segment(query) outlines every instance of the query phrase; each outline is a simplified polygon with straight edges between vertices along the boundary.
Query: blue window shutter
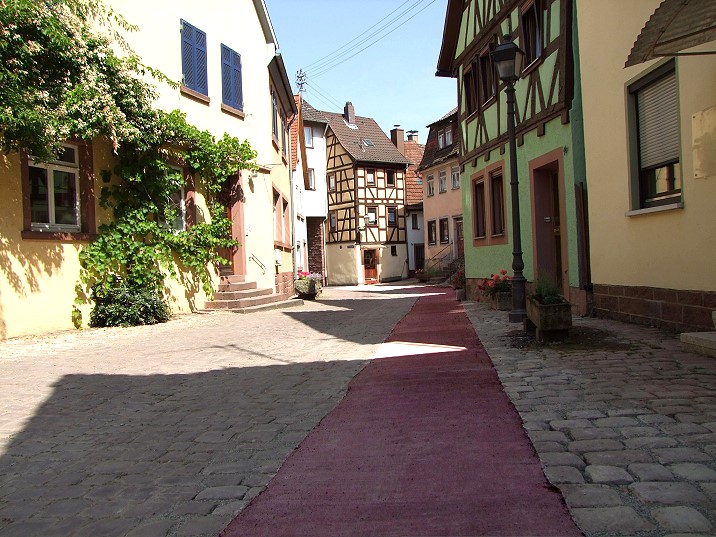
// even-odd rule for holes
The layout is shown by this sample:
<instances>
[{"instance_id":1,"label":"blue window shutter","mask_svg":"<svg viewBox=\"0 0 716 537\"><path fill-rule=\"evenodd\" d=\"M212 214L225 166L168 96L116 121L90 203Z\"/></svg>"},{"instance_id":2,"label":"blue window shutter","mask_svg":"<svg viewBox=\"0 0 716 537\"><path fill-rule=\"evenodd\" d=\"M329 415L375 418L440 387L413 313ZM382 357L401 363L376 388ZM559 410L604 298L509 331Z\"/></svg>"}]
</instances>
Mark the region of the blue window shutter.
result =
<instances>
[{"instance_id":1,"label":"blue window shutter","mask_svg":"<svg viewBox=\"0 0 716 537\"><path fill-rule=\"evenodd\" d=\"M195 89L196 84L195 69L195 56L194 52L195 44L195 28L190 24L181 19L181 44L183 84L191 89Z\"/></svg>"},{"instance_id":2,"label":"blue window shutter","mask_svg":"<svg viewBox=\"0 0 716 537\"><path fill-rule=\"evenodd\" d=\"M194 27L195 43L195 83L196 85L195 90L205 95L208 95L207 59L206 33Z\"/></svg>"},{"instance_id":3,"label":"blue window shutter","mask_svg":"<svg viewBox=\"0 0 716 537\"><path fill-rule=\"evenodd\" d=\"M232 52L229 48L222 44L221 49L222 75L222 102L227 105L234 107L236 107L235 101L232 94L232 69L231 62Z\"/></svg>"},{"instance_id":4,"label":"blue window shutter","mask_svg":"<svg viewBox=\"0 0 716 537\"><path fill-rule=\"evenodd\" d=\"M243 98L242 83L241 60L241 56L237 53L232 51L233 55L232 60L233 60L232 73L232 81L233 93L237 109L243 110Z\"/></svg>"}]
</instances>

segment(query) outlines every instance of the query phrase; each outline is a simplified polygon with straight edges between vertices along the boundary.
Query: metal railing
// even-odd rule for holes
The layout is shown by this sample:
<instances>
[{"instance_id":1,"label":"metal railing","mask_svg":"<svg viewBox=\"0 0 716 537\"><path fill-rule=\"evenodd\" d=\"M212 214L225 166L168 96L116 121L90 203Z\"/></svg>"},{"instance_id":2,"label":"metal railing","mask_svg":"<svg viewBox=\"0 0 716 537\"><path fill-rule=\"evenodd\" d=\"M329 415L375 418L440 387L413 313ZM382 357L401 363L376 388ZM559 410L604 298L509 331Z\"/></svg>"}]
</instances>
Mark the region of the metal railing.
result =
<instances>
[{"instance_id":1,"label":"metal railing","mask_svg":"<svg viewBox=\"0 0 716 537\"><path fill-rule=\"evenodd\" d=\"M266 274L266 266L257 258L256 258L254 254L250 254L249 259L250 261L254 261L259 267L262 271L263 274Z\"/></svg>"}]
</instances>

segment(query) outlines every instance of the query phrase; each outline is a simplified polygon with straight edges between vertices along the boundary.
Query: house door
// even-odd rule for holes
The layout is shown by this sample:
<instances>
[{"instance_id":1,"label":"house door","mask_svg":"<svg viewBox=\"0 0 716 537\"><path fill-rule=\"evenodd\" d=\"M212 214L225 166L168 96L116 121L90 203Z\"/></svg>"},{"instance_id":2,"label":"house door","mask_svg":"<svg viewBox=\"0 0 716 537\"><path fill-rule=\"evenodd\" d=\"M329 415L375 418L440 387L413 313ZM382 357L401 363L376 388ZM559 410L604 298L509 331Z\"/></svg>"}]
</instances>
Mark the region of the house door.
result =
<instances>
[{"instance_id":1,"label":"house door","mask_svg":"<svg viewBox=\"0 0 716 537\"><path fill-rule=\"evenodd\" d=\"M234 266L233 259L235 251L235 248L218 248L217 251L218 255L226 261L218 266L220 276L228 276L234 274ZM219 199L224 209L226 218L232 221L232 198L231 193L232 187L231 183L234 182L230 179L225 182L219 195Z\"/></svg>"},{"instance_id":2,"label":"house door","mask_svg":"<svg viewBox=\"0 0 716 537\"><path fill-rule=\"evenodd\" d=\"M562 259L563 245L563 233L560 212L562 200L560 196L558 166L555 161L549 165L534 170L534 215L535 237L536 271L537 277L546 277L557 282L561 285L565 284Z\"/></svg>"},{"instance_id":3,"label":"house door","mask_svg":"<svg viewBox=\"0 0 716 537\"><path fill-rule=\"evenodd\" d=\"M463 223L463 218L455 218L455 233L457 249L457 257L460 258L464 257L464 246Z\"/></svg>"},{"instance_id":4,"label":"house door","mask_svg":"<svg viewBox=\"0 0 716 537\"><path fill-rule=\"evenodd\" d=\"M364 277L365 283L377 283L377 251L373 249L367 249L363 250L364 272Z\"/></svg>"},{"instance_id":5,"label":"house door","mask_svg":"<svg viewBox=\"0 0 716 537\"><path fill-rule=\"evenodd\" d=\"M424 244L414 244L414 250L415 270L420 270L424 269L425 261L425 248Z\"/></svg>"}]
</instances>

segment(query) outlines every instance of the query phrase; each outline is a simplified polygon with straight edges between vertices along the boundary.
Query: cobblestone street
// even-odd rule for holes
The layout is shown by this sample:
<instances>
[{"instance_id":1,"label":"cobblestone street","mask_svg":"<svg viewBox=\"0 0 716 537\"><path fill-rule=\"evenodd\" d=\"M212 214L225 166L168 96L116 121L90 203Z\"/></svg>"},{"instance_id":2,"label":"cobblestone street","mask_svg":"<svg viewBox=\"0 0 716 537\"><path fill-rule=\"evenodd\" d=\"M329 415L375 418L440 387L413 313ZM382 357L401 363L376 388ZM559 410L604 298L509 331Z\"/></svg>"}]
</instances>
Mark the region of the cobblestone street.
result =
<instances>
[{"instance_id":1,"label":"cobblestone street","mask_svg":"<svg viewBox=\"0 0 716 537\"><path fill-rule=\"evenodd\" d=\"M497 370L506 391L520 413L550 481L561 489L576 522L587 535L713 535L716 524L716 360L684 351L677 337L653 329L605 320L575 318L574 341L540 348L527 343L518 326L507 323L507 313L490 310L483 304L469 303L465 308Z\"/></svg>"},{"instance_id":2,"label":"cobblestone street","mask_svg":"<svg viewBox=\"0 0 716 537\"><path fill-rule=\"evenodd\" d=\"M322 300L298 308L247 315L228 314L192 315L156 326L63 333L36 339L13 340L0 343L0 438L0 534L4 536L185 536L216 535L248 501L264 488L288 455L339 401L349 380L363 367L418 296L413 289L382 286L366 290L327 289Z\"/></svg>"}]
</instances>

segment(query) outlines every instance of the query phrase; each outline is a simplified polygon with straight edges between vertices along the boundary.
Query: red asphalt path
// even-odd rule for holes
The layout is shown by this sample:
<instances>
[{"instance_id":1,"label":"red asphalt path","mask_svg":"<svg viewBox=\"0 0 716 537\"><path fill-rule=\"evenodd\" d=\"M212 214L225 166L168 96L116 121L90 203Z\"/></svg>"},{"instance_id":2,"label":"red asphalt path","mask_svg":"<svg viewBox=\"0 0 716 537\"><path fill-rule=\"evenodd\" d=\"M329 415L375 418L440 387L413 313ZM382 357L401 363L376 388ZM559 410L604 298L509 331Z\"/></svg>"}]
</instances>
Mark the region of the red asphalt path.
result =
<instances>
[{"instance_id":1,"label":"red asphalt path","mask_svg":"<svg viewBox=\"0 0 716 537\"><path fill-rule=\"evenodd\" d=\"M560 494L551 490L522 426L518 415L504 393L493 366L452 290L434 288L438 295L422 297L394 329L381 351L405 348L397 342L409 343L415 354L374 359L350 384L346 397L294 451L265 490L230 523L220 537L291 536L575 536L582 535L572 521Z\"/></svg>"}]
</instances>

